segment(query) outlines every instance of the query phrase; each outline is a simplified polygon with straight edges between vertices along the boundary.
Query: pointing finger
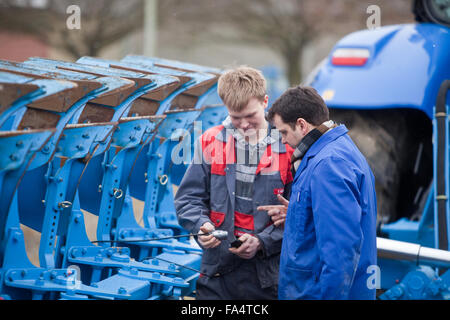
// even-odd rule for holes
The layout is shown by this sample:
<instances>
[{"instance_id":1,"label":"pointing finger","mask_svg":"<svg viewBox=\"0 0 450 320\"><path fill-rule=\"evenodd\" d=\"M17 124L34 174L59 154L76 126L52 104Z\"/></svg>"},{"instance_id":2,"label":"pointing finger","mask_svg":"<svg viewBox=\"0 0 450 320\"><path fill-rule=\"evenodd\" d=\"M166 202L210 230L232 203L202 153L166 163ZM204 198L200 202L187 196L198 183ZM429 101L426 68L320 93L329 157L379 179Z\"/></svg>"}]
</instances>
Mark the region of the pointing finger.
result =
<instances>
[{"instance_id":1,"label":"pointing finger","mask_svg":"<svg viewBox=\"0 0 450 320\"><path fill-rule=\"evenodd\" d=\"M289 201L282 196L283 195L278 194L277 196L278 200L282 205L287 206L289 205Z\"/></svg>"}]
</instances>

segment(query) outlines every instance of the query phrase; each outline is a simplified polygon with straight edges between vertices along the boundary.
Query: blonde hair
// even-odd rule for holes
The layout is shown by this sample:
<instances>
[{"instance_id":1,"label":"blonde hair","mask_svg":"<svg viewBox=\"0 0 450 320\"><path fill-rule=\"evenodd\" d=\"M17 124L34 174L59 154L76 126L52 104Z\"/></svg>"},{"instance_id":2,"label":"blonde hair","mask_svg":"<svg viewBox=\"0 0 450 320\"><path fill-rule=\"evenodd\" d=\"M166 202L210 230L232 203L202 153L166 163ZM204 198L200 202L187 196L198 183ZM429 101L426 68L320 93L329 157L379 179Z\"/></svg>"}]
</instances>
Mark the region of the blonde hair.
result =
<instances>
[{"instance_id":1,"label":"blonde hair","mask_svg":"<svg viewBox=\"0 0 450 320\"><path fill-rule=\"evenodd\" d=\"M228 70L219 77L218 84L218 94L226 106L231 110L239 112L246 106L251 98L256 98L262 101L264 100L266 93L266 81L261 71L247 66L240 66L230 70Z\"/></svg>"}]
</instances>

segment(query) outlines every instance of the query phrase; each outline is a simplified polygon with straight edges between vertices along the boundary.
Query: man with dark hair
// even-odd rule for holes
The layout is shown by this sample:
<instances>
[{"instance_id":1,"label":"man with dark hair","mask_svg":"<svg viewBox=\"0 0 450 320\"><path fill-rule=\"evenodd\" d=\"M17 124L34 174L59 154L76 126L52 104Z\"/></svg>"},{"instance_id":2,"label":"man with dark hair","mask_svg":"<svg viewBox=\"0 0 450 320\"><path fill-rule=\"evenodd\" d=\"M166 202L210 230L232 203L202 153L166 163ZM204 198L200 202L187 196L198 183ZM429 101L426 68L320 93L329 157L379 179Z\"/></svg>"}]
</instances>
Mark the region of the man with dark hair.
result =
<instances>
[{"instance_id":1,"label":"man with dark hair","mask_svg":"<svg viewBox=\"0 0 450 320\"><path fill-rule=\"evenodd\" d=\"M309 87L290 88L281 96L277 100L269 111L268 114L268 120L273 121L275 114L278 114L284 122L290 124L294 129L297 118L303 118L311 124L315 126L318 126L324 122L329 120L329 113L328 108L323 100L313 88Z\"/></svg>"},{"instance_id":2,"label":"man with dark hair","mask_svg":"<svg viewBox=\"0 0 450 320\"><path fill-rule=\"evenodd\" d=\"M368 285L369 275L368 268L376 263L376 198L373 174L364 157L347 134L347 128L343 125L338 126L328 118L328 109L324 101L313 88L298 86L287 91L274 103L268 114L268 119L275 125L282 135L282 142L288 144L295 149L291 162L294 178L290 200L288 206L261 206L257 210L267 210L276 225L285 225L280 262L279 291L279 299L375 299L375 290Z\"/></svg>"}]
</instances>

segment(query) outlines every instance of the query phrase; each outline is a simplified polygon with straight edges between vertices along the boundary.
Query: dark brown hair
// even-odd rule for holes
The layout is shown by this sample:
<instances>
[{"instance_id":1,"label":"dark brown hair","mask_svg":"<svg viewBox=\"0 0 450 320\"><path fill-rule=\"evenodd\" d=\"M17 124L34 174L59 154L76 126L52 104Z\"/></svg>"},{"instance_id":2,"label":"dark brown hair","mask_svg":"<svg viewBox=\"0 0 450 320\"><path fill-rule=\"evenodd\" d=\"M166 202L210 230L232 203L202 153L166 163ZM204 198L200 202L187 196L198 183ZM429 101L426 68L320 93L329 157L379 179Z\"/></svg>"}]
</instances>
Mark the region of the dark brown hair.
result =
<instances>
[{"instance_id":1,"label":"dark brown hair","mask_svg":"<svg viewBox=\"0 0 450 320\"><path fill-rule=\"evenodd\" d=\"M298 118L302 118L312 125L317 126L324 122L329 120L329 111L327 106L322 98L314 88L305 86L299 86L292 88L290 88L285 92L275 101L270 109L269 109L267 118L271 123L276 113L281 117L282 121L294 127Z\"/></svg>"}]
</instances>

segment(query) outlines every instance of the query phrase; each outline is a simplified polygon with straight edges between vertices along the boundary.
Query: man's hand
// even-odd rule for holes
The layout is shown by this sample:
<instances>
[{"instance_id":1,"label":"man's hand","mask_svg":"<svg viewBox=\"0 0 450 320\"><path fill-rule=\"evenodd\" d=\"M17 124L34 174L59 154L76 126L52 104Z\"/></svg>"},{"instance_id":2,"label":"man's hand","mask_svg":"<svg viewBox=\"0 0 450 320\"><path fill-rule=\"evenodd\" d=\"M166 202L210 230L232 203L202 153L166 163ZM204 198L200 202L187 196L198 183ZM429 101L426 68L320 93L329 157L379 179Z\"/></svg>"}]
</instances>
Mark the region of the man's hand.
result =
<instances>
[{"instance_id":1,"label":"man's hand","mask_svg":"<svg viewBox=\"0 0 450 320\"><path fill-rule=\"evenodd\" d=\"M214 248L220 245L221 241L216 238L212 235L198 235L198 240L201 246L206 249L213 248ZM200 231L205 234L211 232L215 230L215 228L211 223L207 222L200 227Z\"/></svg>"},{"instance_id":2,"label":"man's hand","mask_svg":"<svg viewBox=\"0 0 450 320\"><path fill-rule=\"evenodd\" d=\"M245 234L237 239L244 243L238 248L230 248L229 251L234 254L235 254L244 259L250 259L254 257L259 249L261 249L262 246L260 240L256 237L253 236L249 234Z\"/></svg>"},{"instance_id":3,"label":"man's hand","mask_svg":"<svg viewBox=\"0 0 450 320\"><path fill-rule=\"evenodd\" d=\"M274 223L275 227L276 226L284 225L286 217L287 210L289 203L290 202L281 195L277 195L278 201L282 204L278 205L269 205L261 206L257 207L257 210L266 211L271 218Z\"/></svg>"}]
</instances>

